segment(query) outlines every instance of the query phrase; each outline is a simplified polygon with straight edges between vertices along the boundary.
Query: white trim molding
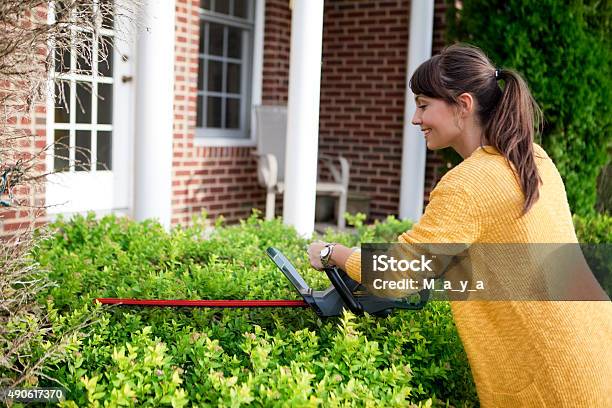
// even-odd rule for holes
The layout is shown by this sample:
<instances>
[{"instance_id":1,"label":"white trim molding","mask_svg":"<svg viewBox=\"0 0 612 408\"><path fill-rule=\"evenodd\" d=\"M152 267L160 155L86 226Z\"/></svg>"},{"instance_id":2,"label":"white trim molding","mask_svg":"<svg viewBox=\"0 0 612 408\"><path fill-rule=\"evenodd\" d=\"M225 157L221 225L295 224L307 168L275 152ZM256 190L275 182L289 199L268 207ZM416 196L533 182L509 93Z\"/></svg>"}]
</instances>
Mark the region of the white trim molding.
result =
<instances>
[{"instance_id":1,"label":"white trim molding","mask_svg":"<svg viewBox=\"0 0 612 408\"><path fill-rule=\"evenodd\" d=\"M294 0L293 5L291 28L291 42L288 105L287 112L287 131L284 204L283 209L283 219L285 224L293 226L301 236L310 237L314 231L319 123L322 41L324 0Z\"/></svg>"},{"instance_id":2,"label":"white trim molding","mask_svg":"<svg viewBox=\"0 0 612 408\"><path fill-rule=\"evenodd\" d=\"M403 139L399 215L401 219L410 219L414 222L419 220L423 212L423 205L426 161L426 143L418 127L412 125L411 121L416 109L414 97L409 85L410 78L419 65L431 57L434 9L434 0L420 0L411 2L407 68L406 75L405 107L404 114Z\"/></svg>"},{"instance_id":3,"label":"white trim molding","mask_svg":"<svg viewBox=\"0 0 612 408\"><path fill-rule=\"evenodd\" d=\"M175 0L146 0L140 17L143 24L147 29L139 33L137 48L135 136L134 162L135 166L134 179L134 217L139 221L150 218L156 218L166 229L170 228L171 220L173 133L174 74L175 52Z\"/></svg>"}]
</instances>

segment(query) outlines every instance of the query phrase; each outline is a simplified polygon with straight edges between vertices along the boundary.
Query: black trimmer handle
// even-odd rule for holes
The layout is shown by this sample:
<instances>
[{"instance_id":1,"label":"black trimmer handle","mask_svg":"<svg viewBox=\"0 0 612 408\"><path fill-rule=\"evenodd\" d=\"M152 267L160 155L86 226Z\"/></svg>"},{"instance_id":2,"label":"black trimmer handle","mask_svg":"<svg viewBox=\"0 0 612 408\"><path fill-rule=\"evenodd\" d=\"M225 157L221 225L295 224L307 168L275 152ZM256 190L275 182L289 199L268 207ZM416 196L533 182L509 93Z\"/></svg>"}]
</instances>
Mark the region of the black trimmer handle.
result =
<instances>
[{"instance_id":1,"label":"black trimmer handle","mask_svg":"<svg viewBox=\"0 0 612 408\"><path fill-rule=\"evenodd\" d=\"M341 271L336 266L329 268L325 268L324 270L331 282L334 287L349 310L355 314L363 314L363 308L361 304L357 301L341 276L340 275Z\"/></svg>"},{"instance_id":2,"label":"black trimmer handle","mask_svg":"<svg viewBox=\"0 0 612 408\"><path fill-rule=\"evenodd\" d=\"M418 292L419 300L418 302L412 301L398 301L395 307L403 309L414 310L418 310L423 309L429 300L430 290L425 289Z\"/></svg>"}]
</instances>

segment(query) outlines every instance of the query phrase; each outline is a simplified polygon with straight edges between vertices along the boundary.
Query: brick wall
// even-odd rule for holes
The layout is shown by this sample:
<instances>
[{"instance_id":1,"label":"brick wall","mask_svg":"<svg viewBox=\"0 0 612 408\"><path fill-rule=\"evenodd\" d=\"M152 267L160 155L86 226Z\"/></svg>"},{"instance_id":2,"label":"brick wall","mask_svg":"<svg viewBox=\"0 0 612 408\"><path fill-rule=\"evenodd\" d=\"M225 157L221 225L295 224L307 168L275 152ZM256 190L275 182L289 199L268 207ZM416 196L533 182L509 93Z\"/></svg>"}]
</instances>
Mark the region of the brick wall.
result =
<instances>
[{"instance_id":1,"label":"brick wall","mask_svg":"<svg viewBox=\"0 0 612 408\"><path fill-rule=\"evenodd\" d=\"M324 153L340 152L351 161L351 190L371 196L371 212L375 219L398 213L406 79L406 67L410 9L410 0L378 0L364 1L337 0L325 2L325 13L323 43L323 64L321 90L320 150ZM433 48L436 53L445 43L443 34L445 6L443 0L437 0L435 4L434 43ZM439 178L439 167L441 162L437 154L428 152L426 175L426 203L430 191Z\"/></svg>"},{"instance_id":2,"label":"brick wall","mask_svg":"<svg viewBox=\"0 0 612 408\"><path fill-rule=\"evenodd\" d=\"M195 131L198 59L199 23L199 0L178 0L176 8L175 88L174 114L172 196L172 224L190 224L192 216L200 214L202 210L206 210L212 218L222 214L230 221L240 218L249 213L251 205L244 205L245 202L257 201L260 197L256 190L256 181L253 177L254 163L247 148L220 148L196 146L194 142Z\"/></svg>"},{"instance_id":3,"label":"brick wall","mask_svg":"<svg viewBox=\"0 0 612 408\"><path fill-rule=\"evenodd\" d=\"M371 215L377 218L398 212L404 103L405 95L405 76L409 13L409 0L396 1L374 0L365 2L336 0L325 2L323 45L323 63L321 89L320 147L322 153L340 152L351 162L351 175L350 190L371 196Z\"/></svg>"},{"instance_id":4,"label":"brick wall","mask_svg":"<svg viewBox=\"0 0 612 408\"><path fill-rule=\"evenodd\" d=\"M44 208L44 197L45 189L44 178L21 183L14 191L14 200L10 207L0 207L0 237L14 235L31 227L37 227L43 225L46 221L46 212ZM2 157L8 159L3 164L13 164L20 159L34 166L27 176L34 177L45 173L45 158L44 151L46 144L46 107L42 105L37 105L28 113L23 112L16 120L15 126L21 133L22 139L17 143L18 151ZM7 199L6 194L1 199Z\"/></svg>"},{"instance_id":5,"label":"brick wall","mask_svg":"<svg viewBox=\"0 0 612 408\"><path fill-rule=\"evenodd\" d=\"M291 14L288 0L266 0L266 12L264 47L263 80L262 91L262 103L272 105L286 105L288 98L289 64L290 58Z\"/></svg>"},{"instance_id":6,"label":"brick wall","mask_svg":"<svg viewBox=\"0 0 612 408\"><path fill-rule=\"evenodd\" d=\"M44 149L46 145L46 108L44 99L28 111L25 105L10 106L7 110L4 104L0 107L0 118L7 121L0 123L0 130L4 135L1 141L0 171L7 165L13 164L20 159L29 162L28 166L34 166L27 176L36 176L45 172ZM45 220L44 201L44 183L39 180L22 183L14 190L16 200L11 207L0 207L0 235L3 239L16 236L30 227L43 225ZM4 101L4 94L16 96L15 89L21 91L32 83L7 81L0 81L0 100ZM47 11L44 5L32 10L24 10L24 26L28 27L30 19L43 22L47 21ZM46 49L42 47L37 50L41 65L45 63ZM5 138L7 134L18 136L11 147ZM3 194L2 199L7 200L7 196Z\"/></svg>"},{"instance_id":7,"label":"brick wall","mask_svg":"<svg viewBox=\"0 0 612 408\"><path fill-rule=\"evenodd\" d=\"M369 195L372 199L372 215L378 218L398 212L401 160L402 129L405 93L405 76L410 0L326 0L325 5L323 43L323 62L321 88L320 145L321 153L340 152L351 161L351 190ZM205 208L212 217L223 214L229 222L248 216L252 206L264 210L264 190L257 184L255 162L250 154L251 148L208 148L194 146L196 96L198 28L198 0L177 0L175 124L174 128L173 223L189 224L192 216ZM291 18L288 0L266 0L262 99L264 104L287 104ZM435 0L434 52L442 48L445 9L443 0ZM439 177L440 157L428 151L425 201ZM277 215L282 211L282 196L277 196Z\"/></svg>"}]
</instances>

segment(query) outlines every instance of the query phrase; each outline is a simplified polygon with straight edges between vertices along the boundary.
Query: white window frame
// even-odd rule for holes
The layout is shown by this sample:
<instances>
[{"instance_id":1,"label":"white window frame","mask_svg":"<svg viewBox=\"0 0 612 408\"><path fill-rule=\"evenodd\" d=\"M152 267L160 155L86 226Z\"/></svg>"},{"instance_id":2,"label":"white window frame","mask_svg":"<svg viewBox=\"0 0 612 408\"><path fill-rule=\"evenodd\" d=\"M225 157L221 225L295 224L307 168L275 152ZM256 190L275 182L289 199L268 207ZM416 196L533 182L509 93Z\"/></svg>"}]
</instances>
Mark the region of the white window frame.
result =
<instances>
[{"instance_id":1,"label":"white window frame","mask_svg":"<svg viewBox=\"0 0 612 408\"><path fill-rule=\"evenodd\" d=\"M65 101L66 105L70 108L69 113L69 123L55 123L55 103L52 110L48 111L51 116L48 120L50 135L49 139L50 145L54 140L55 130L67 130L69 135L69 160L67 173L92 173L112 171L114 164L111 158L111 170L97 170L97 132L109 132L114 133L114 124L98 124L98 84L105 84L113 86L116 78L99 76L97 70L98 42L92 32L92 70L91 75L86 75L74 73L77 57L72 49L70 53L69 73L51 73L52 82L59 80L68 82L70 90L70 99ZM76 133L80 130L91 132L90 139L90 146L91 156L89 160L90 171L76 170ZM80 107L76 100L77 88L80 83L88 83L91 87L90 123L76 123L76 112ZM111 29L99 28L100 36L112 37L115 44L115 31ZM49 21L54 22L55 2L51 3ZM50 160L48 167L49 171L54 171L54 163ZM52 160L55 155L54 144L49 156ZM71 31L86 31L78 27L71 27ZM54 54L55 52L53 42L49 44ZM55 53L52 58L55 65ZM114 56L113 64L117 63ZM55 88L50 90L54 94Z\"/></svg>"},{"instance_id":2,"label":"white window frame","mask_svg":"<svg viewBox=\"0 0 612 408\"><path fill-rule=\"evenodd\" d=\"M243 138L244 131L219 130L207 128L196 128L194 143L197 146L212 147L251 147L256 146L256 135L254 127L254 113L253 106L261 104L263 60L264 24L265 16L265 0L253 0L255 3L253 35L252 63L243 65L242 76L251 75L251 85L250 89L242 89L243 96L250 94L251 106L244 107L241 121L245 124L249 137ZM252 51L247 47L243 47L243 60L248 62L250 58L244 58ZM206 13L208 19L214 20L215 13L201 9L201 13ZM248 97L244 97L242 100L243 105L247 103ZM224 136L234 133L233 137ZM198 60L198 70L199 68L199 58ZM202 115L207 114L203 111Z\"/></svg>"}]
</instances>

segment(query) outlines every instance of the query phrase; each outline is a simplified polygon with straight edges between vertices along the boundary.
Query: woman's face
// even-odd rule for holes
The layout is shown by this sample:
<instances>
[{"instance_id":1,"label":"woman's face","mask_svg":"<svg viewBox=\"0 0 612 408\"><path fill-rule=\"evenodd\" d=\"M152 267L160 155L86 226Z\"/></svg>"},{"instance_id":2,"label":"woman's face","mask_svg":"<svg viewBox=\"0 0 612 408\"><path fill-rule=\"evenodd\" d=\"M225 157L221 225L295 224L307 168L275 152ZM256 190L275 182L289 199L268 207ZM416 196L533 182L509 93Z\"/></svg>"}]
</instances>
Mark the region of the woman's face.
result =
<instances>
[{"instance_id":1,"label":"woman's face","mask_svg":"<svg viewBox=\"0 0 612 408\"><path fill-rule=\"evenodd\" d=\"M420 127L426 140L427 148L431 150L435 150L445 148L454 145L461 136L461 130L456 112L452 105L441 99L432 98L420 95L415 98L417 108L412 120L412 124Z\"/></svg>"}]
</instances>

